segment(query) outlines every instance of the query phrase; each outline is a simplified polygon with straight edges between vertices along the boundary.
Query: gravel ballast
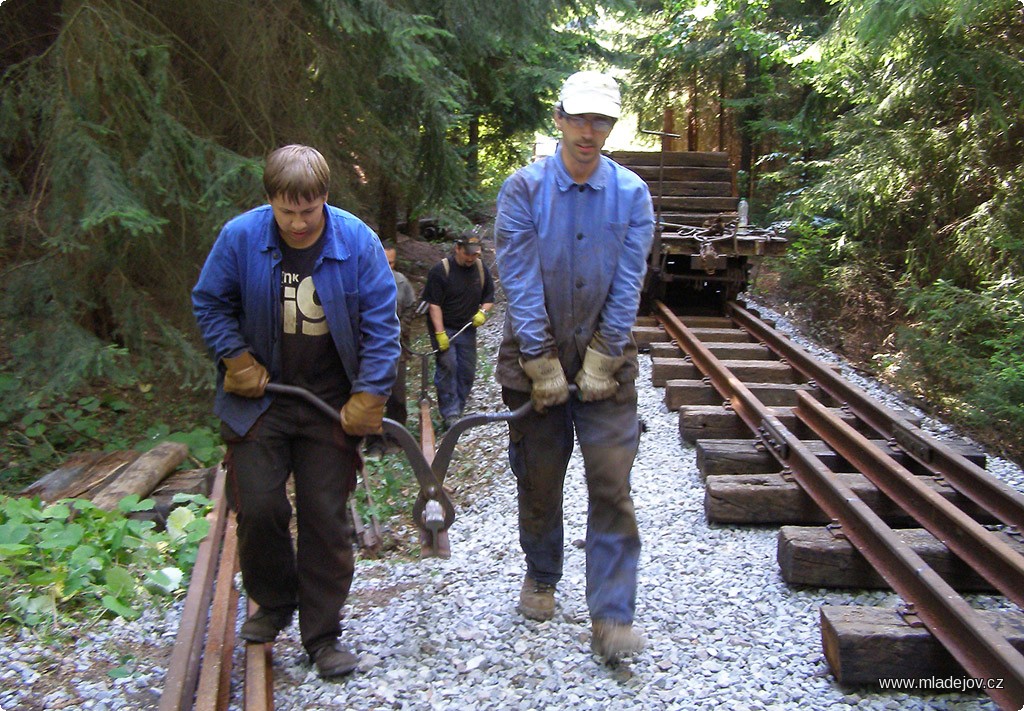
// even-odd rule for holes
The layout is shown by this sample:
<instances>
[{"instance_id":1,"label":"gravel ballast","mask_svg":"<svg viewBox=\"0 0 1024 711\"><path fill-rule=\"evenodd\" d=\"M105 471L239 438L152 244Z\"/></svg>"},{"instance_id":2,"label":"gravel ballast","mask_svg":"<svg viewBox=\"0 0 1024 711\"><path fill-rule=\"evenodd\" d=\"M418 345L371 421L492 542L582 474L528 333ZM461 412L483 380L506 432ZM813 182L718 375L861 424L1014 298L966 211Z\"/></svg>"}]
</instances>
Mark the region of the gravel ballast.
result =
<instances>
[{"instance_id":1,"label":"gravel ballast","mask_svg":"<svg viewBox=\"0 0 1024 711\"><path fill-rule=\"evenodd\" d=\"M692 446L680 441L677 414L664 409L663 391L650 386L650 358L641 355L639 414L647 426L632 474L634 499L643 543L636 624L649 646L630 662L607 667L590 652L590 624L584 599L585 482L578 450L570 463L565 490L566 542L565 574L558 588L556 617L548 622L527 621L514 610L524 569L517 538L515 486L505 451L508 430L501 424L476 428L463 435L453 467L472 462L472 473L455 481L456 521L450 532L452 558L418 561L360 560L345 617L343 639L363 657L358 672L335 683L319 679L302 650L294 623L274 646L275 707L279 709L873 709L996 709L985 695L914 695L838 687L822 653L818 614L822 604L898 605L899 598L888 592L789 588L781 579L776 561L777 528L708 525L704 517L703 489ZM181 604L166 613L150 612L137 622L101 623L80 638L74 650L54 649L32 634L6 635L0 651L0 709L156 709ZM498 388L487 368L476 384L470 411L493 411L501 408ZM482 361L493 356L501 326L501 316L491 319L481 332ZM990 458L989 469L1021 489L1021 471L1006 461ZM114 681L105 671L122 663L125 652L135 655L132 676ZM898 407L906 407L868 380L860 384ZM1002 606L1000 597L971 596L979 605ZM784 330L790 327L782 316L760 308ZM952 435L946 427L925 421L930 431Z\"/></svg>"}]
</instances>

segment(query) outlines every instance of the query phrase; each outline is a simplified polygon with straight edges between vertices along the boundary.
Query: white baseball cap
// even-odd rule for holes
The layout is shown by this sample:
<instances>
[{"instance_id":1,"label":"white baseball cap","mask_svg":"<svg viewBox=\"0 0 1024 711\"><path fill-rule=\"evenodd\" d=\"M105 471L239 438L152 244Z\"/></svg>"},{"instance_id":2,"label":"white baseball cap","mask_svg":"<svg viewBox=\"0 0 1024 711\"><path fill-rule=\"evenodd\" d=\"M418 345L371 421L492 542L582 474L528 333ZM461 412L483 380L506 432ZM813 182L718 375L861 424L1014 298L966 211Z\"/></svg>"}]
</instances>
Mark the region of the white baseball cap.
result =
<instances>
[{"instance_id":1,"label":"white baseball cap","mask_svg":"<svg viewBox=\"0 0 1024 711\"><path fill-rule=\"evenodd\" d=\"M561 90L559 99L563 111L567 114L597 114L616 119L620 117L621 98L617 82L610 75L595 71L576 72L566 80Z\"/></svg>"}]
</instances>

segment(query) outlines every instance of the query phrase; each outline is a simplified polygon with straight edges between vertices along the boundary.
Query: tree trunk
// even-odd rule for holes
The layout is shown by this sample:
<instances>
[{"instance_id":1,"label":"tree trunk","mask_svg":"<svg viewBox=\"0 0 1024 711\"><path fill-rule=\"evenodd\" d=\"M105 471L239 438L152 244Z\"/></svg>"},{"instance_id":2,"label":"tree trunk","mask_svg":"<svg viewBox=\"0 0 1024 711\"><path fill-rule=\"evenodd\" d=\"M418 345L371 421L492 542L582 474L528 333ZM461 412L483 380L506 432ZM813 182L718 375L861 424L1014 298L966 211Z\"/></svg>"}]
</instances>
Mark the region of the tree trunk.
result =
<instances>
[{"instance_id":1,"label":"tree trunk","mask_svg":"<svg viewBox=\"0 0 1024 711\"><path fill-rule=\"evenodd\" d=\"M687 132L687 151L695 151L699 150L698 143L698 125L697 118L698 104L697 71L695 67L691 73L690 99L689 104Z\"/></svg>"},{"instance_id":2,"label":"tree trunk","mask_svg":"<svg viewBox=\"0 0 1024 711\"><path fill-rule=\"evenodd\" d=\"M479 116L474 114L470 119L468 129L468 149L466 161L467 165L467 173L472 185L477 185L478 181L479 151Z\"/></svg>"},{"instance_id":3,"label":"tree trunk","mask_svg":"<svg viewBox=\"0 0 1024 711\"><path fill-rule=\"evenodd\" d=\"M395 242L397 238L398 204L398 196L390 177L382 176L380 184L379 197L380 197L378 217L378 235L383 242Z\"/></svg>"}]
</instances>

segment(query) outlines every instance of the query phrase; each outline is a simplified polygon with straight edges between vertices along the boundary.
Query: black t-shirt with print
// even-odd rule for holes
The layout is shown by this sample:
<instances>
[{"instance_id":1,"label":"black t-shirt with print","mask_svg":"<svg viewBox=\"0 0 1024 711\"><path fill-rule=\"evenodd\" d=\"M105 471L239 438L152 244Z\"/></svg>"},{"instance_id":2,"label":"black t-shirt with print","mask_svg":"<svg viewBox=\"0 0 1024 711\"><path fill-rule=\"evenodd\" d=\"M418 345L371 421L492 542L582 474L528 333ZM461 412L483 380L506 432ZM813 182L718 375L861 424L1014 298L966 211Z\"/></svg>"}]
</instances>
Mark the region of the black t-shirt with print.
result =
<instances>
[{"instance_id":1,"label":"black t-shirt with print","mask_svg":"<svg viewBox=\"0 0 1024 711\"><path fill-rule=\"evenodd\" d=\"M281 292L283 336L282 341L282 376L284 383L308 389L333 406L340 408L349 396L351 385L329 331L323 308L314 287L312 277L313 270L322 250L322 239L310 247L299 249L290 247L282 241L282 271Z\"/></svg>"},{"instance_id":2,"label":"black t-shirt with print","mask_svg":"<svg viewBox=\"0 0 1024 711\"><path fill-rule=\"evenodd\" d=\"M458 264L454 256L448 258L449 268L446 276L443 261L439 262L432 267L428 274L423 296L426 302L440 306L442 311L444 326L449 329L459 329L472 319L483 303L494 303L494 286L489 270L475 263L465 267ZM428 327L433 331L433 326L428 314Z\"/></svg>"}]
</instances>

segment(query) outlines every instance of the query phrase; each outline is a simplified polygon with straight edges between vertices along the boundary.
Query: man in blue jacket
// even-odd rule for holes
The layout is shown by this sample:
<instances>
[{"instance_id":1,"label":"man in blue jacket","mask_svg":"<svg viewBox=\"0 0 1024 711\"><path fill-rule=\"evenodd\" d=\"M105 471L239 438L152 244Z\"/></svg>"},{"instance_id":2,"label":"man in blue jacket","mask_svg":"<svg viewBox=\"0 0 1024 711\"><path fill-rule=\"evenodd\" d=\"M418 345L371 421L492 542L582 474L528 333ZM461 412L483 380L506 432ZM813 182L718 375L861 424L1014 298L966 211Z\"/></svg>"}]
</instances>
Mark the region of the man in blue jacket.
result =
<instances>
[{"instance_id":1,"label":"man in blue jacket","mask_svg":"<svg viewBox=\"0 0 1024 711\"><path fill-rule=\"evenodd\" d=\"M570 76L564 84L553 116L562 138L554 155L523 168L505 181L498 198L496 225L497 265L507 298L506 318L496 373L506 404L513 409L532 399L535 413L510 425L509 461L518 483L520 542L527 560L518 609L524 616L541 621L553 617L555 587L561 578L563 559L563 484L575 437L579 440L590 501L586 539L586 598L592 622L592 649L608 662L639 651L645 642L633 629L640 543L628 478L640 441L635 380L637 372L636 347L631 336L653 233L653 211L649 189L637 175L601 155L601 149L621 110L617 82L605 74L585 70ZM578 385L578 396L569 400L569 381Z\"/></svg>"},{"instance_id":2,"label":"man in blue jacket","mask_svg":"<svg viewBox=\"0 0 1024 711\"><path fill-rule=\"evenodd\" d=\"M218 236L192 292L194 315L218 366L215 412L222 420L221 434L226 443L227 495L237 518L240 568L245 591L260 607L241 627L240 636L252 643L272 642L298 609L302 643L323 678L345 675L356 668L359 658L340 642L340 611L347 598L353 575L352 525L347 515L347 499L355 488L362 436L380 432L384 407L395 377L400 352L395 283L379 238L354 215L327 204L330 170L322 155L310 146L290 145L276 150L267 157L263 180L268 202L229 221ZM270 381L307 388L340 411L339 420L331 420L302 399L267 394L264 387ZM285 487L293 474L299 540L293 548L290 526L292 511Z\"/></svg>"}]
</instances>

